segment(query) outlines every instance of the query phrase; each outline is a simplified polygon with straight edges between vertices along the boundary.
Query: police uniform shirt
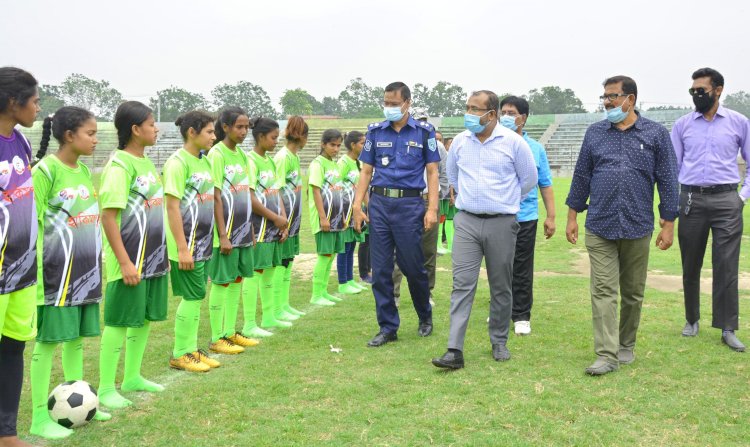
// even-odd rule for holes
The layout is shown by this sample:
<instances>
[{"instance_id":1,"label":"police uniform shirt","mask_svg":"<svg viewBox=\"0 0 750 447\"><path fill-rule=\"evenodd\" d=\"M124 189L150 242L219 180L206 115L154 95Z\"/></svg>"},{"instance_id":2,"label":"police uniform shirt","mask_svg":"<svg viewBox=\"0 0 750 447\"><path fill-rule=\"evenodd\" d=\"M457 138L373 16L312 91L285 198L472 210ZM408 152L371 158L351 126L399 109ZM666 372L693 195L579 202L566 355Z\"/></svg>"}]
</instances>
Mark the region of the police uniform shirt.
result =
<instances>
[{"instance_id":1,"label":"police uniform shirt","mask_svg":"<svg viewBox=\"0 0 750 447\"><path fill-rule=\"evenodd\" d=\"M424 175L425 168L428 163L436 163L440 161L434 127L428 122L416 121L410 116L406 124L400 132L396 132L388 120L378 123L374 123L369 125L363 150L360 155L359 160L374 167L374 172L371 185L375 187L381 187L395 189L423 190L426 186Z\"/></svg>"}]
</instances>

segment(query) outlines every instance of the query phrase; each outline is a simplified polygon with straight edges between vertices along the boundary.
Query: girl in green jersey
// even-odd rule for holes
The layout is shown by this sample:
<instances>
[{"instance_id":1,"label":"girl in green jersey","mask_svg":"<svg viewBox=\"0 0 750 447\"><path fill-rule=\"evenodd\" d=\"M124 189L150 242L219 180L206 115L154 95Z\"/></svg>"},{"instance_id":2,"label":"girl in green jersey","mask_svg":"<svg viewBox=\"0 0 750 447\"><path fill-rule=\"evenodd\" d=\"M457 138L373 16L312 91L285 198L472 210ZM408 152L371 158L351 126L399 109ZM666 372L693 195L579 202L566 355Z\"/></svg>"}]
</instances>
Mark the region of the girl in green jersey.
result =
<instances>
[{"instance_id":1,"label":"girl in green jersey","mask_svg":"<svg viewBox=\"0 0 750 447\"><path fill-rule=\"evenodd\" d=\"M211 351L224 354L236 354L244 351L244 347L256 346L259 342L236 331L236 323L243 278L253 277L253 249L254 237L252 226L251 191L249 181L249 168L247 154L238 146L246 139L250 126L250 120L245 111L237 107L228 107L221 112L215 126L218 143L210 150L208 157L211 162L214 179L214 208L215 228L213 242L213 254L209 267L209 275L211 279L211 290L209 298L209 309L211 328Z\"/></svg>"},{"instance_id":2,"label":"girl in green jersey","mask_svg":"<svg viewBox=\"0 0 750 447\"><path fill-rule=\"evenodd\" d=\"M197 339L200 317L201 303L206 293L207 272L206 265L212 254L214 214L214 183L209 162L203 153L211 148L215 139L213 117L201 111L191 111L178 118L175 123L179 127L185 143L183 147L170 156L164 166L164 187L168 220L167 235L168 254L171 266L170 276L174 295L182 297L175 316L175 343L172 357L169 362L172 368L193 372L204 372L220 366L219 362L209 357L204 349L198 349Z\"/></svg>"},{"instance_id":3,"label":"girl in green jersey","mask_svg":"<svg viewBox=\"0 0 750 447\"><path fill-rule=\"evenodd\" d=\"M53 356L58 345L62 344L62 362L66 381L83 380L83 337L99 336L99 303L102 298L102 246L99 208L89 169L78 158L93 155L97 141L97 126L94 116L89 111L76 107L63 107L53 116L45 119L39 155L44 156L52 133L61 146L55 154L44 157L32 170L39 229L37 246L39 287L37 296L38 332L31 363L32 401L33 407L31 433L49 439L61 439L71 434L72 430L56 423L49 416L47 405ZM111 415L97 411L96 420L108 420Z\"/></svg>"},{"instance_id":4,"label":"girl in green jersey","mask_svg":"<svg viewBox=\"0 0 750 447\"><path fill-rule=\"evenodd\" d=\"M341 300L327 291L329 277L335 254L344 252L344 246L342 232L347 226L345 219L346 209L340 173L337 164L333 161L340 149L342 142L342 135L338 130L330 129L324 132L321 139L321 153L310 163L308 198L312 231L315 237L318 258L313 273L313 289L310 303L330 306Z\"/></svg>"},{"instance_id":5,"label":"girl in green jersey","mask_svg":"<svg viewBox=\"0 0 750 447\"><path fill-rule=\"evenodd\" d=\"M305 147L308 138L309 128L301 116L293 116L288 120L285 132L286 146L279 151L273 159L276 166L276 176L279 182L284 208L287 214L289 234L287 240L281 244L282 264L275 269L274 284L275 300L281 304L276 315L277 319L291 321L298 319L304 313L290 306L289 299L292 266L295 256L299 254L299 235L301 220L301 199L302 181L300 173L300 160L298 152Z\"/></svg>"},{"instance_id":6,"label":"girl in green jersey","mask_svg":"<svg viewBox=\"0 0 750 447\"><path fill-rule=\"evenodd\" d=\"M364 241L364 233L355 232L350 223L352 211L350 206L345 215L347 227L342 233L345 251L337 255L337 269L339 285L338 292L344 294L357 294L367 289L354 281L353 263L356 243ZM344 144L348 152L338 160L338 165L342 180L345 194L350 198L349 203L353 201L356 191L356 187L359 181L360 171L358 158L365 144L365 136L361 132L353 131L344 136Z\"/></svg>"},{"instance_id":7,"label":"girl in green jersey","mask_svg":"<svg viewBox=\"0 0 750 447\"><path fill-rule=\"evenodd\" d=\"M254 193L252 199L253 221L256 243L254 251L255 274L243 290L243 301L245 320L242 333L246 336L269 336L273 333L257 327L255 317L258 289L260 290L262 313L261 328L283 327L290 327L292 322L277 319L276 315L282 303L275 300L274 285L275 267L282 265L280 245L288 238L288 229L286 213L280 195L275 163L267 154L275 148L279 134L279 127L277 122L269 118L257 117L251 120L252 134L255 141L255 148L249 153L250 186Z\"/></svg>"},{"instance_id":8,"label":"girl in green jersey","mask_svg":"<svg viewBox=\"0 0 750 447\"><path fill-rule=\"evenodd\" d=\"M125 344L124 380L121 386L122 391L162 392L165 387L141 377L141 367L150 331L150 321L166 321L167 315L169 266L165 236L163 204L163 185L155 166L145 153L145 147L155 145L158 132L151 109L138 101L128 101L118 106L114 119L118 137L118 149L104 167L98 198L102 209L102 225L105 235L104 246L107 284L104 315L105 325L101 341L99 399L104 406L111 408L123 408L133 403L117 392L115 381L121 350Z\"/></svg>"}]
</instances>

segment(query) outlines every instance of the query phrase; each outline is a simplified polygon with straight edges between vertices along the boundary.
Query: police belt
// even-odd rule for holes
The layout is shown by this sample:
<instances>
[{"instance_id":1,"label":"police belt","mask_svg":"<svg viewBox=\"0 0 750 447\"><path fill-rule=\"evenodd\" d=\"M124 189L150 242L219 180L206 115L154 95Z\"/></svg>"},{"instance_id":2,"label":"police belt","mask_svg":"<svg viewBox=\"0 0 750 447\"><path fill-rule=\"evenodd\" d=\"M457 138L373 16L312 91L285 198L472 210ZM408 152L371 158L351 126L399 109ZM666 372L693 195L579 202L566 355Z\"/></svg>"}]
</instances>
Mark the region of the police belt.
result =
<instances>
[{"instance_id":1,"label":"police belt","mask_svg":"<svg viewBox=\"0 0 750 447\"><path fill-rule=\"evenodd\" d=\"M736 191L738 187L738 184L726 184L707 186L699 186L687 185L681 184L681 191L688 193L713 194L730 191Z\"/></svg>"},{"instance_id":2,"label":"police belt","mask_svg":"<svg viewBox=\"0 0 750 447\"><path fill-rule=\"evenodd\" d=\"M371 188L371 192L383 196L393 198L418 197L422 196L422 189L397 189L378 187L374 186Z\"/></svg>"}]
</instances>

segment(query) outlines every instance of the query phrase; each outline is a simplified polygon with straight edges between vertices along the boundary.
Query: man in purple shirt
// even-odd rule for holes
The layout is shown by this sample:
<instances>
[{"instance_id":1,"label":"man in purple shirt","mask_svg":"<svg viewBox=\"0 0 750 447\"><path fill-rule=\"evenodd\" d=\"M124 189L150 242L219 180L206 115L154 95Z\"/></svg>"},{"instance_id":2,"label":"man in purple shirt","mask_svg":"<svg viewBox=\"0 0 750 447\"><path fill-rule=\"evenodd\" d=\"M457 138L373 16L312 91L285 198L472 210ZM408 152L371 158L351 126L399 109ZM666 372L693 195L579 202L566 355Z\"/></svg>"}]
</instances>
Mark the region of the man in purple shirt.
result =
<instances>
[{"instance_id":1,"label":"man in purple shirt","mask_svg":"<svg viewBox=\"0 0 750 447\"><path fill-rule=\"evenodd\" d=\"M745 346L734 336L738 326L738 276L740 245L743 228L742 213L745 201L750 195L750 184L746 181L738 194L737 190L740 177L737 166L738 151L746 162L750 159L750 123L745 116L720 106L719 101L724 85L724 78L717 70L703 67L692 74L693 83L689 91L697 110L678 119L673 126L671 136L678 164L678 179L681 185L678 237L682 261L686 322L682 336L697 336L700 314L700 276L709 230L712 234L713 291L712 296L712 326L722 330L722 341L735 351L744 352Z\"/></svg>"}]
</instances>

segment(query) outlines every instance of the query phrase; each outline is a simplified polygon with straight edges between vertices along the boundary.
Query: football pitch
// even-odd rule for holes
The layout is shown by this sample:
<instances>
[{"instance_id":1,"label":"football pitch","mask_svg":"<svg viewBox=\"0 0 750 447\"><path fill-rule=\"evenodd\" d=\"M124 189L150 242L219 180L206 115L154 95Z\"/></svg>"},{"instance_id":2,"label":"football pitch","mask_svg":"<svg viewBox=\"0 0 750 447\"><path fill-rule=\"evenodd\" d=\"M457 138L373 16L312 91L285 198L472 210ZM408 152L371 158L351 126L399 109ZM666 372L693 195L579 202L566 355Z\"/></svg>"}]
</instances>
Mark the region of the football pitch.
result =
<instances>
[{"instance_id":1,"label":"football pitch","mask_svg":"<svg viewBox=\"0 0 750 447\"><path fill-rule=\"evenodd\" d=\"M167 366L174 338L174 313L179 300L170 298L170 320L154 324L144 360L144 376L166 386L163 394L122 393L135 404L127 409L112 411L112 421L90 423L63 441L46 441L28 436L31 408L28 372L33 343L27 343L24 387L18 424L19 434L38 444L57 446L155 446L466 445L746 445L750 436L750 370L749 355L736 353L721 344L719 330L711 328L710 279L702 284L702 330L697 338L680 337L684 321L678 244L663 253L652 246L647 287L634 363L603 377L587 377L582 370L594 360L587 258L582 238L575 247L565 240L566 197L571 180L556 177L557 233L547 242L538 231L532 334L525 337L510 335L511 362L499 363L492 359L486 324L489 291L485 273L481 275L465 345L466 369L450 372L436 369L429 360L444 353L448 334L451 279L450 255L438 257L433 334L427 338L417 336L417 318L410 303L408 287L402 284L400 340L376 349L366 347L366 342L377 333L373 298L369 290L326 308L310 305L311 273L315 258L306 205L302 206L301 254L294 266L291 305L308 313L290 328L273 330L276 334L238 356L218 356L223 366L204 375L172 371ZM749 228L747 208L740 264L740 340L750 342L748 298L750 294ZM98 387L99 337L85 340L85 380ZM198 344L209 344L208 303L204 301ZM58 352L51 380L52 387L63 381ZM704 264L704 278L710 278L710 246ZM333 271L328 288L332 292L337 282ZM583 233L584 215L578 218Z\"/></svg>"}]
</instances>

